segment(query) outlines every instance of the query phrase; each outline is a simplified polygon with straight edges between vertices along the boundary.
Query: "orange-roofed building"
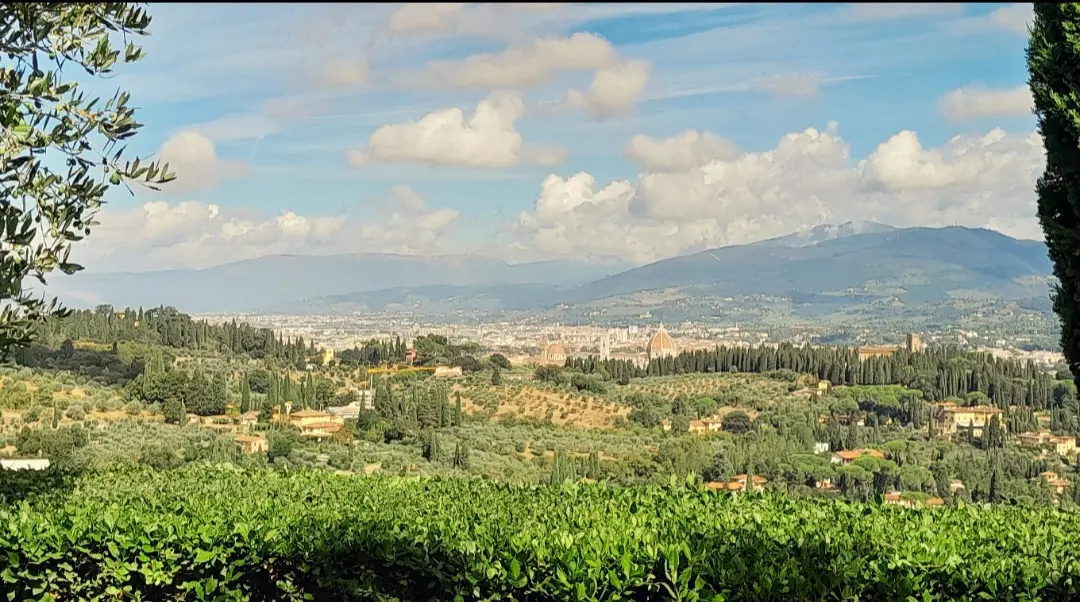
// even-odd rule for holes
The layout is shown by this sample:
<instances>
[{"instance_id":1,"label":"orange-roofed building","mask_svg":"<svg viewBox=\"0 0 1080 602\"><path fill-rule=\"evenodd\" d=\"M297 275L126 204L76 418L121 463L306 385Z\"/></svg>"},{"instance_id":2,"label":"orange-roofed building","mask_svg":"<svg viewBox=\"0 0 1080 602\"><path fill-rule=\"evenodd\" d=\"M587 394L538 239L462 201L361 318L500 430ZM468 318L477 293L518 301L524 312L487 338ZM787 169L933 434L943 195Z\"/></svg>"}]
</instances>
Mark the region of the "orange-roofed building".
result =
<instances>
[{"instance_id":1,"label":"orange-roofed building","mask_svg":"<svg viewBox=\"0 0 1080 602\"><path fill-rule=\"evenodd\" d=\"M896 353L899 349L898 347L888 346L860 346L858 349L858 358L861 360L878 357L890 357Z\"/></svg>"},{"instance_id":2,"label":"orange-roofed building","mask_svg":"<svg viewBox=\"0 0 1080 602\"><path fill-rule=\"evenodd\" d=\"M885 454L879 450L868 448L867 449L847 450L839 451L832 454L830 460L833 464L848 465L854 462L865 455L881 459L885 459Z\"/></svg>"},{"instance_id":3,"label":"orange-roofed building","mask_svg":"<svg viewBox=\"0 0 1080 602\"><path fill-rule=\"evenodd\" d=\"M265 453L268 449L268 443L266 438L262 437L246 435L239 435L234 437L234 441L240 444L242 453L246 454Z\"/></svg>"}]
</instances>

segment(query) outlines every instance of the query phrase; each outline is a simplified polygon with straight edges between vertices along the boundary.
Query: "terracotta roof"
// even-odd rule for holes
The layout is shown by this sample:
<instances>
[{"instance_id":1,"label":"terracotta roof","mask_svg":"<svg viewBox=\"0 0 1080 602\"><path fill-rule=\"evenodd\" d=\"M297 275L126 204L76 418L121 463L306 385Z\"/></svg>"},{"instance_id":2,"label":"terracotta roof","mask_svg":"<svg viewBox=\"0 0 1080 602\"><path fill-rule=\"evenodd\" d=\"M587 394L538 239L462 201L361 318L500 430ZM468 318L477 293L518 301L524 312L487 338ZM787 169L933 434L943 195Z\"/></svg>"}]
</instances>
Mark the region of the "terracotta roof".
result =
<instances>
[{"instance_id":1,"label":"terracotta roof","mask_svg":"<svg viewBox=\"0 0 1080 602\"><path fill-rule=\"evenodd\" d=\"M732 477L733 481L745 483L747 479L748 475L746 474L740 474ZM753 475L752 479L755 484L763 484L767 482L767 479L758 475Z\"/></svg>"},{"instance_id":2,"label":"terracotta roof","mask_svg":"<svg viewBox=\"0 0 1080 602\"><path fill-rule=\"evenodd\" d=\"M341 429L343 425L333 422L324 422L322 423L316 423L304 425L300 428L303 430L318 430L318 429L335 432Z\"/></svg>"},{"instance_id":3,"label":"terracotta roof","mask_svg":"<svg viewBox=\"0 0 1080 602\"><path fill-rule=\"evenodd\" d=\"M864 455L868 455L875 458L884 459L885 455L882 451L870 448L868 449L860 449L835 452L836 455L846 460L856 460Z\"/></svg>"},{"instance_id":4,"label":"terracotta roof","mask_svg":"<svg viewBox=\"0 0 1080 602\"><path fill-rule=\"evenodd\" d=\"M655 335L651 338L646 347L647 353L652 353L663 350L669 350L673 352L677 349L673 340L661 324L659 329Z\"/></svg>"},{"instance_id":5,"label":"terracotta roof","mask_svg":"<svg viewBox=\"0 0 1080 602\"><path fill-rule=\"evenodd\" d=\"M706 487L710 489L717 490L722 490L727 488L727 483L723 482L716 482L714 481L706 483Z\"/></svg>"},{"instance_id":6,"label":"terracotta roof","mask_svg":"<svg viewBox=\"0 0 1080 602\"><path fill-rule=\"evenodd\" d=\"M313 410L308 409L304 409L291 413L290 417L304 418L311 417L319 417L330 416L324 412Z\"/></svg>"},{"instance_id":7,"label":"terracotta roof","mask_svg":"<svg viewBox=\"0 0 1080 602\"><path fill-rule=\"evenodd\" d=\"M1004 411L999 408L988 406L967 406L965 407L958 407L946 408L945 412L952 413L962 413L985 414L999 414Z\"/></svg>"},{"instance_id":8,"label":"terracotta roof","mask_svg":"<svg viewBox=\"0 0 1080 602\"><path fill-rule=\"evenodd\" d=\"M238 435L233 439L237 442L244 443L251 443L266 440L262 437L246 435Z\"/></svg>"},{"instance_id":9,"label":"terracotta roof","mask_svg":"<svg viewBox=\"0 0 1080 602\"><path fill-rule=\"evenodd\" d=\"M729 490L736 491L744 489L744 484L739 482L732 481L732 482L727 483L727 487Z\"/></svg>"},{"instance_id":10,"label":"terracotta roof","mask_svg":"<svg viewBox=\"0 0 1080 602\"><path fill-rule=\"evenodd\" d=\"M941 506L944 504L944 500L939 497L930 497L923 502L923 506Z\"/></svg>"},{"instance_id":11,"label":"terracotta roof","mask_svg":"<svg viewBox=\"0 0 1080 602\"><path fill-rule=\"evenodd\" d=\"M901 497L901 492L888 492L884 494L884 501L900 501Z\"/></svg>"},{"instance_id":12,"label":"terracotta roof","mask_svg":"<svg viewBox=\"0 0 1080 602\"><path fill-rule=\"evenodd\" d=\"M861 353L871 353L894 352L898 351L900 347L892 346L860 346L857 350Z\"/></svg>"},{"instance_id":13,"label":"terracotta roof","mask_svg":"<svg viewBox=\"0 0 1080 602\"><path fill-rule=\"evenodd\" d=\"M563 345L559 343L551 343L545 348L544 357L551 358L566 357L566 351Z\"/></svg>"}]
</instances>

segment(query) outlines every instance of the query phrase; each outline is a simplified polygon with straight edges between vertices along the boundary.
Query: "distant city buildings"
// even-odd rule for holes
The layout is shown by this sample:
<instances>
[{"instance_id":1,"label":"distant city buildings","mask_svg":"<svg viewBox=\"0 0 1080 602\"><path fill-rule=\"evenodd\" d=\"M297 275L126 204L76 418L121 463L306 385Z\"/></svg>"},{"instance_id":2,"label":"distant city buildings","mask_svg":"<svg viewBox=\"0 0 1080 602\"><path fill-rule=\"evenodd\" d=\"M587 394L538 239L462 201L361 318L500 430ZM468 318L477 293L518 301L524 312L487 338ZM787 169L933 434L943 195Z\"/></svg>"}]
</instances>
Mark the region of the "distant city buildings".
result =
<instances>
[{"instance_id":1,"label":"distant city buildings","mask_svg":"<svg viewBox=\"0 0 1080 602\"><path fill-rule=\"evenodd\" d=\"M404 311L377 311L346 315L220 314L195 316L217 323L235 320L276 330L286 337L302 337L320 347L338 350L361 346L372 339L388 343L399 340L409 347L415 336L439 333L454 342L476 342L486 351L502 353L516 363L544 363L545 350L554 341L563 346L562 359L549 360L562 365L567 358L593 356L630 361L640 366L648 362L648 344L658 332L639 323L599 324L587 319L574 324L549 319L539 315L501 316L486 320L483 315L423 316ZM661 351L659 344L655 356L716 347L743 348L789 343L795 345L857 346L860 359L887 357L902 349L917 353L925 351L928 345L938 346L956 345L963 349L983 351L996 357L1035 362L1044 366L1052 366L1063 361L1061 353L1034 346L1031 333L1017 334L1016 329L958 327L907 336L901 345L880 345L875 342L883 333L872 325L848 324L839 340L833 327L814 322L781 327L756 326L743 321L722 323L703 319L699 321L685 320L666 332L676 350ZM313 361L312 370L323 359Z\"/></svg>"},{"instance_id":2,"label":"distant city buildings","mask_svg":"<svg viewBox=\"0 0 1080 602\"><path fill-rule=\"evenodd\" d=\"M906 349L909 353L919 353L923 351L920 335L910 333L906 335L905 347L901 347L895 346L858 346L858 353L859 359L863 360L876 357L890 357L902 349Z\"/></svg>"}]
</instances>

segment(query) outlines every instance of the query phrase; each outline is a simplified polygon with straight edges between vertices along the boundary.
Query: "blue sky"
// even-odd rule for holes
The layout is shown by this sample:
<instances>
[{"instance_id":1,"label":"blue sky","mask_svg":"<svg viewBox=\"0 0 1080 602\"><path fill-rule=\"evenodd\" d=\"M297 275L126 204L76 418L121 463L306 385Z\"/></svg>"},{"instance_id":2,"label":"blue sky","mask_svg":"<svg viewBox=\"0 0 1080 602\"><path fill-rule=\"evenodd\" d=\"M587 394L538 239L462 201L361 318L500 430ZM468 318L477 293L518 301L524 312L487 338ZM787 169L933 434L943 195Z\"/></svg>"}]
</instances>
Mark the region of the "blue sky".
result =
<instances>
[{"instance_id":1,"label":"blue sky","mask_svg":"<svg viewBox=\"0 0 1080 602\"><path fill-rule=\"evenodd\" d=\"M891 5L737 4L443 5L212 4L151 4L152 35L142 41L148 58L95 87L130 89L144 128L130 148L143 156L159 153L173 161L179 179L163 193L112 193L100 227L80 251L91 270L199 267L267 254L371 251L425 254L456 252L488 253L516 261L551 258L616 259L638 263L715 246L742 243L824 223L866 218L901 225L965 225L996 228L1017 237L1038 237L1031 187L1043 164L1025 91L1024 26L1031 4ZM466 121L486 98L490 111L473 125L418 130L415 124L430 113L458 108ZM697 138L674 138L691 129Z\"/></svg>"}]
</instances>

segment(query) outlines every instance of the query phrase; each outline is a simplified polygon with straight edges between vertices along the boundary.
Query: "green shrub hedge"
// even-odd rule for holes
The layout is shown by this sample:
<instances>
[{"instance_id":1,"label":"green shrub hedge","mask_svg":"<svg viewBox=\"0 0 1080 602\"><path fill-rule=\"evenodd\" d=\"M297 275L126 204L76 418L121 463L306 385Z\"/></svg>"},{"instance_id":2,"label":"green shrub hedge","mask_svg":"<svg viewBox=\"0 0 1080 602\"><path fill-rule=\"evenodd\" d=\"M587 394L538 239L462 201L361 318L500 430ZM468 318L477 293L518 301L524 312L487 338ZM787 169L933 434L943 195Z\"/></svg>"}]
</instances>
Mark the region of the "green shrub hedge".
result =
<instances>
[{"instance_id":1,"label":"green shrub hedge","mask_svg":"<svg viewBox=\"0 0 1080 602\"><path fill-rule=\"evenodd\" d=\"M472 479L422 479L348 476L306 471L289 473L193 465L178 470L92 473L70 478L50 474L0 473L0 589L8 599L277 600L609 600L1062 600L1077 600L1079 515L1052 509L962 507L927 510L759 495L737 496L684 487L609 488L602 485L524 488Z\"/></svg>"}]
</instances>

